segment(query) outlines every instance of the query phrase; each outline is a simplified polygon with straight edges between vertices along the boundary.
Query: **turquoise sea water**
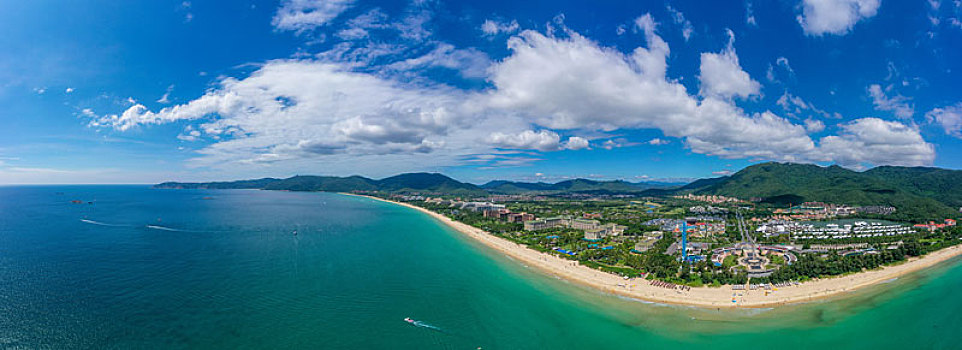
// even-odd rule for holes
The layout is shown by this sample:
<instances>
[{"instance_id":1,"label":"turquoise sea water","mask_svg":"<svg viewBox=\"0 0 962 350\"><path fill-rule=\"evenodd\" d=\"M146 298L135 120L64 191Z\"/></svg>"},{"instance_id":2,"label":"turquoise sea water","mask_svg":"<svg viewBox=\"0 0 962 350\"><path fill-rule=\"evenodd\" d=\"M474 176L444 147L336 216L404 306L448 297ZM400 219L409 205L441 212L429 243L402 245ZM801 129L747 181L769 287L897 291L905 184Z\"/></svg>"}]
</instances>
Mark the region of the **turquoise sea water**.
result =
<instances>
[{"instance_id":1,"label":"turquoise sea water","mask_svg":"<svg viewBox=\"0 0 962 350\"><path fill-rule=\"evenodd\" d=\"M599 293L542 275L485 248L414 210L366 199L333 194L230 190L156 190L143 186L58 186L54 187L0 187L0 348L100 349L160 348L461 349L641 349L680 348L741 349L758 346L778 349L845 348L875 349L962 348L962 269L957 261L837 300L774 309L721 311L642 303ZM401 320L408 316L438 328L416 327Z\"/></svg>"}]
</instances>

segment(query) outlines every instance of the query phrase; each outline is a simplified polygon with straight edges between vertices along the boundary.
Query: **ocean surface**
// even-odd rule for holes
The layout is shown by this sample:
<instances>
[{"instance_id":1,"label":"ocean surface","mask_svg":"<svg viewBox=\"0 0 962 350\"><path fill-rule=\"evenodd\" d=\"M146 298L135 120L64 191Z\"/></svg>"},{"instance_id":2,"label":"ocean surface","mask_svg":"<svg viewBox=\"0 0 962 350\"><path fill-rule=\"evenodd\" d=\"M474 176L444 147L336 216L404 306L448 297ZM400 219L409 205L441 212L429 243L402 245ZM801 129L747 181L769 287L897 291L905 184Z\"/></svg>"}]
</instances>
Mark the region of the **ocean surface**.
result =
<instances>
[{"instance_id":1,"label":"ocean surface","mask_svg":"<svg viewBox=\"0 0 962 350\"><path fill-rule=\"evenodd\" d=\"M244 349L248 348L367 349L642 349L678 348L741 349L756 347L780 349L962 349L962 269L958 260L835 300L772 309L711 310L646 303L603 294L541 274L484 247L414 210L368 199L325 193L301 193L246 190L158 190L143 186L34 186L0 188L0 348L47 349ZM418 326L402 321L406 316L422 322Z\"/></svg>"}]
</instances>

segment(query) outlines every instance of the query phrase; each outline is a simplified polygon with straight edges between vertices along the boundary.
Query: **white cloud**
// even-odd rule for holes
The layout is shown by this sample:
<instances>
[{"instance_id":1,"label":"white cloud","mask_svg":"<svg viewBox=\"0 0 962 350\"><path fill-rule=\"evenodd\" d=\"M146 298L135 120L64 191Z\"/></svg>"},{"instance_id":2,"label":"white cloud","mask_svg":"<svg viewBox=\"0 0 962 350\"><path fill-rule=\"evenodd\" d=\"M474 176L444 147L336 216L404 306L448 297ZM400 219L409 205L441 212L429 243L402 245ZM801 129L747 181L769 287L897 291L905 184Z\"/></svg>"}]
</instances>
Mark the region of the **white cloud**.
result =
<instances>
[{"instance_id":1,"label":"white cloud","mask_svg":"<svg viewBox=\"0 0 962 350\"><path fill-rule=\"evenodd\" d=\"M188 125L181 135L186 139L204 138L210 141L190 163L195 166L228 167L271 166L292 169L315 166L320 158L328 172L359 172L367 165L372 172L422 170L426 163L436 167L479 161L492 166L509 166L539 161L528 154L507 159L474 157L503 149L549 151L590 148L587 138L572 136L563 142L559 133L595 135L621 129L658 129L666 137L676 137L694 153L722 157L804 162L838 162L855 166L862 164L914 164L930 162L932 157L909 152L912 145L926 144L917 131L896 122L874 131L881 139L867 137L872 121L842 125L842 135L824 137L818 146L807 134L823 126L816 123L796 124L771 112L746 113L729 99L710 94L690 95L680 81L666 77L668 46L657 34L654 19L647 14L635 20L636 28L644 33L646 44L627 53L600 45L562 26L558 36L526 30L507 40L510 54L486 70L489 89L465 90L422 80L404 81L376 70L363 72L353 60L340 63L327 60L279 60L267 62L247 78L222 78L216 87L190 102L152 111L137 103L120 114L91 118L91 126L112 128L121 131L143 126L177 122ZM600 148L612 148L628 144L627 140L601 142ZM758 88L719 90L747 96ZM875 154L886 147L897 150L884 156Z\"/></svg>"},{"instance_id":2,"label":"white cloud","mask_svg":"<svg viewBox=\"0 0 962 350\"><path fill-rule=\"evenodd\" d=\"M666 8L675 23L682 26L682 35L686 42L689 40L694 30L692 23L685 18L683 13L677 10L669 5L667 5Z\"/></svg>"},{"instance_id":3,"label":"white cloud","mask_svg":"<svg viewBox=\"0 0 962 350\"><path fill-rule=\"evenodd\" d=\"M650 145L654 145L657 146L669 144L671 142L670 141L658 138L654 138L646 142Z\"/></svg>"},{"instance_id":4,"label":"white cloud","mask_svg":"<svg viewBox=\"0 0 962 350\"><path fill-rule=\"evenodd\" d=\"M565 149L574 150L587 149L591 146L587 139L581 137L573 136L568 139L565 143L564 147Z\"/></svg>"},{"instance_id":5,"label":"white cloud","mask_svg":"<svg viewBox=\"0 0 962 350\"><path fill-rule=\"evenodd\" d=\"M752 3L750 1L746 3L746 24L752 26L757 26L756 18L755 17L753 11Z\"/></svg>"},{"instance_id":6,"label":"white cloud","mask_svg":"<svg viewBox=\"0 0 962 350\"><path fill-rule=\"evenodd\" d=\"M490 135L487 140L490 144L501 148L524 149L534 149L542 151L554 151L561 148L560 137L556 132L545 130L536 131L526 130L516 134L508 134L500 132L495 132Z\"/></svg>"},{"instance_id":7,"label":"white cloud","mask_svg":"<svg viewBox=\"0 0 962 350\"><path fill-rule=\"evenodd\" d=\"M887 121L876 118L861 118L840 126L844 132L837 136L827 136L821 139L820 145L825 156L843 166L857 168L866 164L877 165L881 164L911 166L923 166L932 164L935 157L934 146L924 140L916 128L894 121Z\"/></svg>"},{"instance_id":8,"label":"white cloud","mask_svg":"<svg viewBox=\"0 0 962 350\"><path fill-rule=\"evenodd\" d=\"M399 71L409 71L422 68L433 67L440 67L452 69L460 72L464 77L475 78L483 78L486 74L486 72L491 63L490 59L485 53L473 48L465 49L457 49L452 45L445 43L439 43L433 50L421 56L393 63L387 66L388 69Z\"/></svg>"},{"instance_id":9,"label":"white cloud","mask_svg":"<svg viewBox=\"0 0 962 350\"><path fill-rule=\"evenodd\" d=\"M73 91L74 93L74 88L69 87L65 89L65 93L68 94L72 93Z\"/></svg>"},{"instance_id":10,"label":"white cloud","mask_svg":"<svg viewBox=\"0 0 962 350\"><path fill-rule=\"evenodd\" d=\"M748 73L744 71L740 65L733 46L734 40L734 35L729 29L728 33L730 38L727 48L720 53L702 53L699 78L701 82L701 92L703 96L715 96L725 98L730 98L734 96L745 97L759 94L761 84L752 79Z\"/></svg>"},{"instance_id":11,"label":"white cloud","mask_svg":"<svg viewBox=\"0 0 962 350\"><path fill-rule=\"evenodd\" d=\"M165 92L156 102L163 104L167 104L171 103L169 98L172 91L174 87L174 85L169 85L166 90Z\"/></svg>"},{"instance_id":12,"label":"white cloud","mask_svg":"<svg viewBox=\"0 0 962 350\"><path fill-rule=\"evenodd\" d=\"M914 107L908 102L909 98L896 94L890 97L883 90L879 84L872 84L867 89L870 96L872 97L874 106L877 110L890 111L896 116L903 119L911 119L914 114ZM891 90L891 86L886 90Z\"/></svg>"},{"instance_id":13,"label":"white cloud","mask_svg":"<svg viewBox=\"0 0 962 350\"><path fill-rule=\"evenodd\" d=\"M510 113L528 116L538 125L554 129L582 129L613 130L621 128L659 128L666 136L683 138L693 152L726 157L754 157L784 160L803 160L815 147L802 126L793 124L770 113L747 115L728 101L708 97L700 101L687 93L683 85L665 78L665 58L668 52L667 44L654 33L654 21L648 15L638 18L638 27L645 31L649 48L637 48L629 55L601 46L569 30L566 38L548 37L534 31L525 31L508 41L513 54L492 68L490 81L497 87L491 94L490 105Z\"/></svg>"},{"instance_id":14,"label":"white cloud","mask_svg":"<svg viewBox=\"0 0 962 350\"><path fill-rule=\"evenodd\" d=\"M368 30L361 28L347 28L337 32L335 35L339 38L343 40L357 40L367 38L369 34Z\"/></svg>"},{"instance_id":15,"label":"white cloud","mask_svg":"<svg viewBox=\"0 0 962 350\"><path fill-rule=\"evenodd\" d=\"M601 147L607 150L611 150L617 148L636 145L635 143L629 143L626 139L622 138L612 139L607 140L601 144Z\"/></svg>"},{"instance_id":16,"label":"white cloud","mask_svg":"<svg viewBox=\"0 0 962 350\"><path fill-rule=\"evenodd\" d=\"M131 183L131 179L137 179L143 183L156 183L169 180L173 176L173 172L149 171L140 171L125 169L100 168L96 169L71 169L40 167L0 167L0 184L76 184L80 183L87 184L122 184Z\"/></svg>"},{"instance_id":17,"label":"white cloud","mask_svg":"<svg viewBox=\"0 0 962 350\"><path fill-rule=\"evenodd\" d=\"M776 64L786 69L786 71L792 74L796 73L795 72L790 65L788 59L782 56L781 56L776 59Z\"/></svg>"},{"instance_id":18,"label":"white cloud","mask_svg":"<svg viewBox=\"0 0 962 350\"><path fill-rule=\"evenodd\" d=\"M272 25L276 28L282 30L291 30L300 33L326 24L338 16L352 6L354 2L353 0L284 0L272 20Z\"/></svg>"},{"instance_id":19,"label":"white cloud","mask_svg":"<svg viewBox=\"0 0 962 350\"><path fill-rule=\"evenodd\" d=\"M822 121L810 118L804 120L805 125L805 129L810 133L817 133L822 131L825 129L825 125Z\"/></svg>"},{"instance_id":20,"label":"white cloud","mask_svg":"<svg viewBox=\"0 0 962 350\"><path fill-rule=\"evenodd\" d=\"M822 110L807 102L800 97L792 94L786 91L776 102L788 116L796 118L801 118L809 115L813 115L824 118L830 118L839 119L843 116L837 113L832 113Z\"/></svg>"},{"instance_id":21,"label":"white cloud","mask_svg":"<svg viewBox=\"0 0 962 350\"><path fill-rule=\"evenodd\" d=\"M844 35L848 33L858 21L875 16L880 5L880 0L803 0L801 5L802 13L797 16L797 20L807 35L820 36L826 34Z\"/></svg>"},{"instance_id":22,"label":"white cloud","mask_svg":"<svg viewBox=\"0 0 962 350\"><path fill-rule=\"evenodd\" d=\"M518 31L520 27L519 23L515 20L508 22L499 21L497 20L487 19L482 23L481 28L482 32L487 36L494 36L500 34L510 34L514 33Z\"/></svg>"},{"instance_id":23,"label":"white cloud","mask_svg":"<svg viewBox=\"0 0 962 350\"><path fill-rule=\"evenodd\" d=\"M952 105L933 109L926 114L927 119L931 122L938 123L945 130L946 134L958 138L962 138L962 102Z\"/></svg>"}]
</instances>

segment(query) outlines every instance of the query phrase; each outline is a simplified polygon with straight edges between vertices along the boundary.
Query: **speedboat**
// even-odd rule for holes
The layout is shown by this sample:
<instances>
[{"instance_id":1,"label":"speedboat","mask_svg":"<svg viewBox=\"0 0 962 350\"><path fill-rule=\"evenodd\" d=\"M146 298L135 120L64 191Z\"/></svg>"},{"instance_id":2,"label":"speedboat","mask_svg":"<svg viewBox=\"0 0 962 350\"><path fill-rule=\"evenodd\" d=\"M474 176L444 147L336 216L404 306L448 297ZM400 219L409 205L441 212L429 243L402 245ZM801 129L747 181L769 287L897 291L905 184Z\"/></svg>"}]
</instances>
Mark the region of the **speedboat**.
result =
<instances>
[{"instance_id":1,"label":"speedboat","mask_svg":"<svg viewBox=\"0 0 962 350\"><path fill-rule=\"evenodd\" d=\"M404 320L406 322L411 324L415 324L417 321L414 320L409 317L405 317Z\"/></svg>"}]
</instances>

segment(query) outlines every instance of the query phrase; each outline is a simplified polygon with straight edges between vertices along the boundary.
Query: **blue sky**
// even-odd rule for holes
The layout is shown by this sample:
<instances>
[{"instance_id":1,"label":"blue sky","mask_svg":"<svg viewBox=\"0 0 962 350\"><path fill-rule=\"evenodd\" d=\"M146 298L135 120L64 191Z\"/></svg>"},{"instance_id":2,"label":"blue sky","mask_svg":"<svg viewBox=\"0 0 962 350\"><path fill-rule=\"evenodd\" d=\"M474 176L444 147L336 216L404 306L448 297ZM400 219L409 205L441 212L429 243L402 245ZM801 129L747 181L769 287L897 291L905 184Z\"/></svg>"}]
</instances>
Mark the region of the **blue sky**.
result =
<instances>
[{"instance_id":1,"label":"blue sky","mask_svg":"<svg viewBox=\"0 0 962 350\"><path fill-rule=\"evenodd\" d=\"M409 171L438 171L469 182L505 179L553 181L583 177L636 181L719 176L767 160L840 165L857 170L884 165L962 167L962 1L829 0L689 2L640 1L599 4L552 1L437 2L433 1L296 0L292 1L157 1L153 2L63 1L1 2L0 12L0 183L148 183L169 180L217 180L302 174L386 176Z\"/></svg>"}]
</instances>

